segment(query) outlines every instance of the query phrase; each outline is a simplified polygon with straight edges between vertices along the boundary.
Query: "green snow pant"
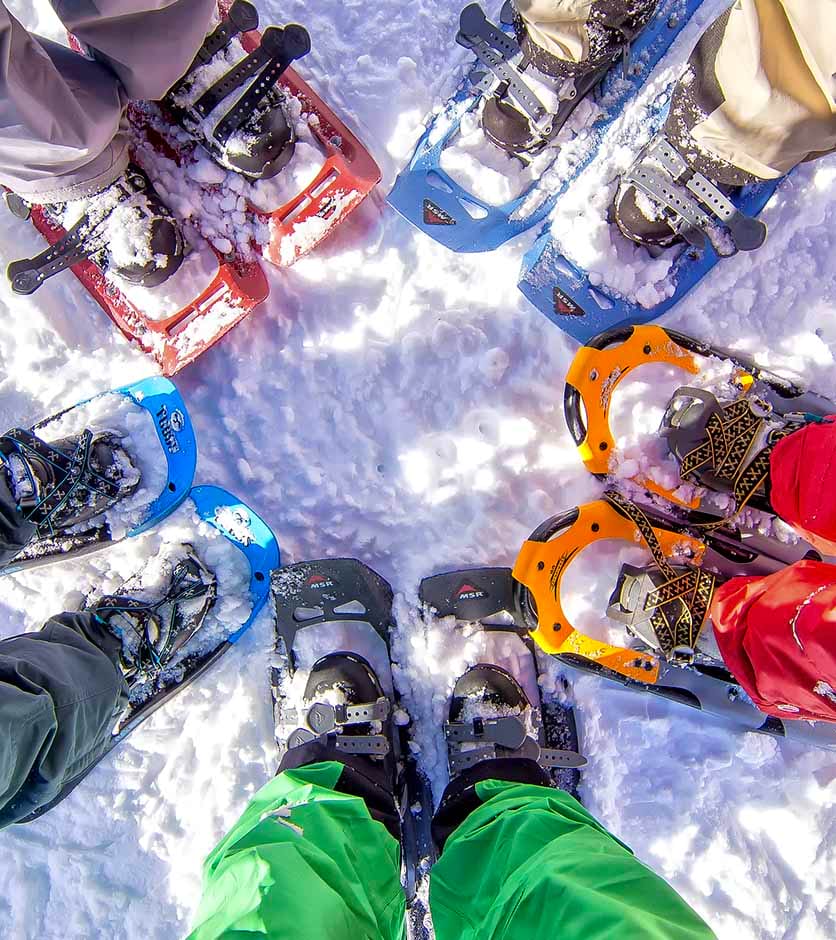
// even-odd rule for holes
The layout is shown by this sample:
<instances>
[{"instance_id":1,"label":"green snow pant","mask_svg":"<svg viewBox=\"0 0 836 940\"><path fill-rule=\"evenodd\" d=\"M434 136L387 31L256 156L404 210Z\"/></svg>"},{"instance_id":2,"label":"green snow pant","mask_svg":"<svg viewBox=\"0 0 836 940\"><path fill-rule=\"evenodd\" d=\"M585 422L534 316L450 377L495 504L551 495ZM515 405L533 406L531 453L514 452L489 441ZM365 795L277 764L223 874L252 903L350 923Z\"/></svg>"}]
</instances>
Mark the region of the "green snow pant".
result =
<instances>
[{"instance_id":1,"label":"green snow pant","mask_svg":"<svg viewBox=\"0 0 836 940\"><path fill-rule=\"evenodd\" d=\"M430 908L438 940L689 940L710 940L714 935L690 907L658 876L633 857L631 851L600 826L574 798L562 791L536 784L487 779L472 783L469 795L458 794L458 812L467 803L469 811L450 833L430 880ZM386 826L372 818L362 798L339 790L345 766L335 760L283 771L257 793L237 823L205 861L204 893L189 940L239 940L260 936L280 940L401 940L405 935L405 904L399 880L399 845ZM452 818L446 795L440 813Z\"/></svg>"}]
</instances>

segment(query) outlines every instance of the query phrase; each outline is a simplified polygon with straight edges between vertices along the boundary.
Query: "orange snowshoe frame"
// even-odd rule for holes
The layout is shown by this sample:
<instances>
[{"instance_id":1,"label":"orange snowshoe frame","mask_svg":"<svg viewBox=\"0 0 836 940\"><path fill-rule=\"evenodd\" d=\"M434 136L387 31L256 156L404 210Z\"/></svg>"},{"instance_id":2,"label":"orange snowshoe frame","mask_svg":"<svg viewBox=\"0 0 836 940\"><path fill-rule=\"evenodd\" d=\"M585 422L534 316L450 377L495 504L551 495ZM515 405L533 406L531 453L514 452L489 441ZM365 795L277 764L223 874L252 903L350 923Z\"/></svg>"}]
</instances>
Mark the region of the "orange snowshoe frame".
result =
<instances>
[{"instance_id":1,"label":"orange snowshoe frame","mask_svg":"<svg viewBox=\"0 0 836 940\"><path fill-rule=\"evenodd\" d=\"M638 526L607 500L597 500L569 510L544 522L522 546L512 572L512 577L530 593L521 597L520 603L533 638L544 651L550 654L574 653L594 661L628 678L647 683L657 682L661 662L656 656L637 650L613 646L582 633L574 627L564 610L561 595L563 578L568 567L586 547L598 541L613 539L640 545L646 543ZM702 541L684 533L666 527L662 519L643 506L643 511L666 557L672 560L687 557L691 564L699 565L707 548Z\"/></svg>"}]
</instances>

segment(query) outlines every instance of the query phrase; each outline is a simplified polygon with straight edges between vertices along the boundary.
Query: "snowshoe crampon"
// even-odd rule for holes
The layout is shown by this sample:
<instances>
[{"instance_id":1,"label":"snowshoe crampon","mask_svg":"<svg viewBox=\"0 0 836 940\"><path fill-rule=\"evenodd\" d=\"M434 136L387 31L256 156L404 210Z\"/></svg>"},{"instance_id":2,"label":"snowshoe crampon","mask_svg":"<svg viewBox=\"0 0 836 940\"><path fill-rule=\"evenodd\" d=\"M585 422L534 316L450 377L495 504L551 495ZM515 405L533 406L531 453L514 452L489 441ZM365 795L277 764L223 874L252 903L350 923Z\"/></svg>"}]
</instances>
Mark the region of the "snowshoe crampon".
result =
<instances>
[{"instance_id":1,"label":"snowshoe crampon","mask_svg":"<svg viewBox=\"0 0 836 940\"><path fill-rule=\"evenodd\" d=\"M506 204L494 205L469 191L442 168L442 155L460 133L463 118L489 98L500 84L519 89L513 98L535 122L549 121L542 104L526 84L526 73L520 70L523 55L512 28L512 11L503 7L502 27L493 26L475 2L463 10L457 41L478 56L447 105L433 113L407 167L401 172L387 201L411 223L451 250L462 252L491 251L544 219L567 187L593 159L606 132L639 90L699 5L699 0L662 0L650 21L631 44L629 65L614 63L591 92L597 105L594 118L575 122L570 118L576 103L585 97L570 80L561 92L561 108L565 113L565 128L578 132L575 140L551 140L560 128L550 128L537 162L537 177ZM558 167L555 160L563 153L568 159Z\"/></svg>"},{"instance_id":2,"label":"snowshoe crampon","mask_svg":"<svg viewBox=\"0 0 836 940\"><path fill-rule=\"evenodd\" d=\"M700 390L687 388L711 357L733 364L730 393L735 395L734 408L746 410L750 402L753 422L773 418L790 426L835 413L836 404L760 366L745 355L709 344L678 332L652 325L615 328L596 336L578 350L568 370L564 395L564 411L567 424L586 468L601 479L607 478L619 456L610 421L610 413L619 385L643 365L664 364L682 372L684 389L671 382L671 398L660 433L668 436L668 446L681 459L689 448L680 411L701 396ZM764 512L772 512L763 496L761 479L752 472L749 486L745 474L737 472L727 489L735 496L737 513L747 504ZM652 471L637 473L631 481L689 511L700 508L700 494L681 496L678 489L653 478ZM728 440L734 436L723 421L727 417L717 412L717 434ZM716 488L705 474L693 474L683 481ZM709 434L708 444L719 454L720 442L713 443ZM743 432L734 431L744 447ZM688 464L683 462L679 472L687 473ZM746 412L737 425L745 424ZM754 462L744 468L756 470Z\"/></svg>"},{"instance_id":3,"label":"snowshoe crampon","mask_svg":"<svg viewBox=\"0 0 836 940\"><path fill-rule=\"evenodd\" d=\"M479 760L515 756L533 759L549 772L555 785L577 796L581 768L587 763L579 753L578 732L573 711L554 696L544 697L541 690L551 684L545 677L528 630L520 615L511 570L507 568L476 568L443 573L423 579L419 589L419 597L427 613L439 618L455 617L455 629L479 643L479 659L459 678L454 689L450 721L446 727L451 774L457 774ZM500 710L496 717L472 721L463 717L468 712L464 698L494 684L501 695ZM506 706L518 709L518 714L510 715Z\"/></svg>"},{"instance_id":4,"label":"snowshoe crampon","mask_svg":"<svg viewBox=\"0 0 836 940\"><path fill-rule=\"evenodd\" d=\"M248 631L269 598L270 572L280 564L279 547L273 532L256 513L230 493L216 486L206 485L191 488L185 504L193 509L196 523L206 523L243 555L249 568L249 580L242 597L248 615L240 622L206 622L214 606L224 602L223 582L191 545L183 545L181 557L173 561L168 590L152 601L131 600L131 582L127 582L120 594L91 605L99 616L125 633L131 621L140 627L140 645L126 675L130 696L125 710L118 718L111 736L84 771L67 783L57 798L24 821L37 818L69 794L99 762L158 709L211 668Z\"/></svg>"},{"instance_id":5,"label":"snowshoe crampon","mask_svg":"<svg viewBox=\"0 0 836 940\"><path fill-rule=\"evenodd\" d=\"M754 706L721 661L713 643L709 614L715 585L731 577L767 575L805 556L806 544L788 545L765 537L718 528L703 533L657 511L633 503L615 491L604 499L573 508L544 522L523 545L513 569L517 607L536 644L572 667L618 682L627 689L652 693L731 721L741 728L836 750L836 725L777 719L763 714ZM613 620L625 624L636 646L616 646L578 631L567 613L562 589L567 570L591 544L613 539L634 550L638 545L647 550L646 566L625 565L615 574L608 613ZM606 633L604 614L600 632Z\"/></svg>"},{"instance_id":6,"label":"snowshoe crampon","mask_svg":"<svg viewBox=\"0 0 836 940\"><path fill-rule=\"evenodd\" d=\"M45 504L37 506L37 528L34 538L0 573L6 574L48 564L101 549L125 537L135 536L158 524L175 510L188 496L195 470L197 454L194 431L182 397L170 380L156 377L98 395L38 422L26 433L49 447L49 442L72 435L83 435L90 423L102 422L104 430L118 435L121 422L131 442L124 448L140 479L127 492L115 490L103 511L67 529L60 528L56 516L74 495L74 487L81 478L73 476L76 454L67 464L53 467L54 484L44 496ZM148 454L140 443L140 435L147 435L146 443L153 452ZM132 452L133 445L139 445L143 453Z\"/></svg>"},{"instance_id":7,"label":"snowshoe crampon","mask_svg":"<svg viewBox=\"0 0 836 940\"><path fill-rule=\"evenodd\" d=\"M420 772L408 746L408 719L401 710L402 721L394 717L399 705L391 671L389 635L394 624L391 586L378 574L356 559L326 559L296 564L274 571L271 578L277 638L276 650L280 664L271 671L276 729L303 725L292 732L293 740L276 733L280 750L324 736L340 750L395 760L395 797L399 809L404 850L404 884L408 900L416 894L418 860L428 853L412 808L416 801L431 809L428 784ZM375 700L349 706L307 702L309 684L299 687L299 681L307 679L322 661L335 653L352 658L351 669L370 672L380 687ZM359 724L369 734L357 734L355 726Z\"/></svg>"}]
</instances>

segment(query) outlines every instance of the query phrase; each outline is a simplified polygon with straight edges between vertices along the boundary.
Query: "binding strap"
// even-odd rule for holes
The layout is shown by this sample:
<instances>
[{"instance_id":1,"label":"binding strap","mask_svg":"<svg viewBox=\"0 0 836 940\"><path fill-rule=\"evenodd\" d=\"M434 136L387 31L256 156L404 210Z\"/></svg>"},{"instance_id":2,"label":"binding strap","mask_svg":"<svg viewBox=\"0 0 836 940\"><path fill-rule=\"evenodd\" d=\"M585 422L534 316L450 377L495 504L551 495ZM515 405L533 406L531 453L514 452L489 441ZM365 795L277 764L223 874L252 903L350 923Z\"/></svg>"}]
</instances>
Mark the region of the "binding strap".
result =
<instances>
[{"instance_id":1,"label":"binding strap","mask_svg":"<svg viewBox=\"0 0 836 940\"><path fill-rule=\"evenodd\" d=\"M540 747L538 742L529 736L525 722L518 716L507 716L498 718L475 718L470 722L446 722L444 728L448 744L448 756L450 772L456 774L484 760L500 757L507 758L519 757L533 760L545 768L570 768L583 766L587 760L574 751Z\"/></svg>"},{"instance_id":2,"label":"binding strap","mask_svg":"<svg viewBox=\"0 0 836 940\"><path fill-rule=\"evenodd\" d=\"M634 523L658 567L667 580L645 596L644 610L652 612L650 619L662 653L668 661L689 662L693 660L699 637L706 622L716 583L716 576L700 568L689 568L684 574L676 570L665 555L648 518L640 508L617 491L609 491L604 498Z\"/></svg>"},{"instance_id":3,"label":"binding strap","mask_svg":"<svg viewBox=\"0 0 836 940\"><path fill-rule=\"evenodd\" d=\"M299 746L319 738L327 739L328 744L348 753L382 756L388 754L391 746L388 737L382 734L368 735L344 734L342 728L388 719L391 712L390 701L382 695L375 702L336 706L325 703L314 703L303 715L308 728L298 728L288 737L288 748ZM284 717L290 721L296 720L298 715L295 709L288 709Z\"/></svg>"},{"instance_id":4,"label":"binding strap","mask_svg":"<svg viewBox=\"0 0 836 940\"><path fill-rule=\"evenodd\" d=\"M757 412L750 398L741 398L713 411L706 422L706 440L683 458L680 469L680 477L691 482L699 482L695 477L700 469L708 467L713 474L730 485L737 504L738 514L755 494L765 495L765 484L769 473L771 452L776 443L803 425L797 423L774 429L768 434L767 445L753 456L752 452L766 425L766 416ZM710 526L722 525L727 519Z\"/></svg>"},{"instance_id":5,"label":"binding strap","mask_svg":"<svg viewBox=\"0 0 836 940\"><path fill-rule=\"evenodd\" d=\"M77 445L72 454L68 454L43 441L27 429L15 428L5 434L2 439L11 441L22 456L29 454L51 467L58 481L34 506L22 505L25 517L36 525L37 538L57 533L53 519L67 504L80 487L110 501L119 497L120 488L118 484L95 472L90 465L90 458L93 436L89 429L85 429L79 436Z\"/></svg>"}]
</instances>

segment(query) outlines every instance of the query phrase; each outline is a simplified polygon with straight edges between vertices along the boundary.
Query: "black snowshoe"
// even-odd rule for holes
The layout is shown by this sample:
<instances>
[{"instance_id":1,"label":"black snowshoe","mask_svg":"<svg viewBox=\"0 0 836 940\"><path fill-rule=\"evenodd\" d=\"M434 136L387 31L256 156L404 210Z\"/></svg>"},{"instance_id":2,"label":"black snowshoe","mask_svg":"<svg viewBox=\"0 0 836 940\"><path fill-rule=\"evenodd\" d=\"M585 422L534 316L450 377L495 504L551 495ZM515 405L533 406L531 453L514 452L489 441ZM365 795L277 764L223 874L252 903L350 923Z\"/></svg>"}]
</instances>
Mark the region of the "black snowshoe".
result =
<instances>
[{"instance_id":1,"label":"black snowshoe","mask_svg":"<svg viewBox=\"0 0 836 940\"><path fill-rule=\"evenodd\" d=\"M457 42L474 51L488 72L471 78L497 83L493 93L486 101L482 113L482 127L488 139L501 149L516 155L538 152L555 138L579 103L598 86L613 64L628 53L630 42L640 33L653 14L658 0L642 0L636 4L593 4L587 30L590 38L588 54L581 62L573 62L557 57L538 44L512 2L507 0L501 12L501 24L513 27L517 41L488 21L478 4L471 4L462 11Z\"/></svg>"},{"instance_id":2,"label":"black snowshoe","mask_svg":"<svg viewBox=\"0 0 836 940\"><path fill-rule=\"evenodd\" d=\"M294 155L295 134L287 114L285 96L277 81L290 64L310 52L310 37L303 27L295 24L265 29L258 45L248 51L233 43L235 37L258 28L258 14L254 6L245 0L235 0L226 17L206 38L187 72L169 91L163 101L186 132L205 148L217 163L252 180L271 178L279 173Z\"/></svg>"},{"instance_id":3,"label":"black snowshoe","mask_svg":"<svg viewBox=\"0 0 836 940\"><path fill-rule=\"evenodd\" d=\"M295 760L294 751L307 747L320 755L336 752L338 758L357 767L365 778L393 795L398 816L397 825L404 847L404 885L408 900L415 898L419 860L431 854L428 824L421 828L431 814L429 788L408 748L408 716L402 712L396 726L395 713L399 706L390 663L389 633L394 625L391 587L375 572L355 559L330 559L301 563L276 569L270 577L276 615L277 651L281 664L270 671L277 743L284 763ZM416 802L422 806L423 813L413 813Z\"/></svg>"},{"instance_id":4,"label":"black snowshoe","mask_svg":"<svg viewBox=\"0 0 836 940\"><path fill-rule=\"evenodd\" d=\"M88 198L82 215L60 238L35 257L11 262L7 269L7 276L15 293L31 294L49 278L68 268L88 259L102 270L132 284L152 289L161 285L179 269L184 257L184 243L178 223L156 193L145 172L130 163L124 174L104 190ZM27 219L32 211L28 202L9 192L6 197L8 208L18 217ZM70 204L52 204L43 207L54 224L65 228L62 218ZM124 231L131 231L131 249L114 249L114 242L123 242Z\"/></svg>"},{"instance_id":5,"label":"black snowshoe","mask_svg":"<svg viewBox=\"0 0 836 940\"><path fill-rule=\"evenodd\" d=\"M48 443L35 435L31 430L15 428L0 437L0 452L12 493L25 517L35 525L35 540L53 538L102 514L109 508L135 491L140 483L140 473L121 444L118 436L111 432L86 430L77 436Z\"/></svg>"},{"instance_id":6,"label":"black snowshoe","mask_svg":"<svg viewBox=\"0 0 836 940\"><path fill-rule=\"evenodd\" d=\"M547 772L553 784L577 796L580 770L587 762L579 753L578 734L573 711L553 697L547 701L541 697L542 668L528 633L524 627L515 597L510 568L481 568L456 571L433 576L422 580L418 595L428 611L438 617L455 616L458 628L478 626L485 644L485 660L470 667L455 683L445 729L451 780L485 760L516 759L532 760ZM561 682L564 693L569 686Z\"/></svg>"}]
</instances>

